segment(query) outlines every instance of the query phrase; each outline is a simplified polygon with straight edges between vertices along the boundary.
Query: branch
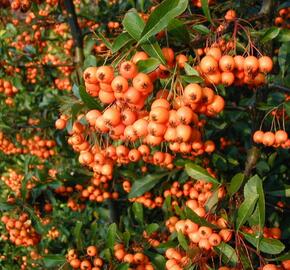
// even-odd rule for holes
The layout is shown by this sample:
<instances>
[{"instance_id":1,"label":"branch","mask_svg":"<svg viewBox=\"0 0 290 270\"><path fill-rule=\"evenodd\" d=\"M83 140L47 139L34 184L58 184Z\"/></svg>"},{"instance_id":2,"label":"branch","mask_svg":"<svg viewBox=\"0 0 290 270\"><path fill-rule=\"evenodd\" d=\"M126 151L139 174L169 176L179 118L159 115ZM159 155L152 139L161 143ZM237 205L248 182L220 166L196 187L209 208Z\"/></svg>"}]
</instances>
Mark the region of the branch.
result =
<instances>
[{"instance_id":1,"label":"branch","mask_svg":"<svg viewBox=\"0 0 290 270\"><path fill-rule=\"evenodd\" d=\"M82 32L80 28L78 23L74 5L72 0L64 0L64 5L66 10L68 14L68 22L70 26L72 35L73 38L76 46L75 51L75 60L77 71L79 83L81 81L82 75L82 71L81 69L84 57L83 50L83 39Z\"/></svg>"},{"instance_id":2,"label":"branch","mask_svg":"<svg viewBox=\"0 0 290 270\"><path fill-rule=\"evenodd\" d=\"M290 94L290 88L280 85L272 83L273 84L269 84L268 87L272 89L274 88L285 92L289 92Z\"/></svg>"},{"instance_id":3,"label":"branch","mask_svg":"<svg viewBox=\"0 0 290 270\"><path fill-rule=\"evenodd\" d=\"M273 1L271 0L263 0L263 3L261 9L259 13L260 14L270 15L273 3Z\"/></svg>"}]
</instances>

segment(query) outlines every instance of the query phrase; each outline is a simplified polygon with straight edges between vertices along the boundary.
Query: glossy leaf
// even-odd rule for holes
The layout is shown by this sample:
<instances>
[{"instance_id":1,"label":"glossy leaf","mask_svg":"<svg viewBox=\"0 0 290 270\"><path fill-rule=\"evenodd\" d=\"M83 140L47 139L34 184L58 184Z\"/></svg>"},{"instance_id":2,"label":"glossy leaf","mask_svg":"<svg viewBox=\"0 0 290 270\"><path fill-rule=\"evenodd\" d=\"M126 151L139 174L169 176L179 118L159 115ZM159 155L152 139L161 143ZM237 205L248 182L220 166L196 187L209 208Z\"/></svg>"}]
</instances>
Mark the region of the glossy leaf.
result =
<instances>
[{"instance_id":1,"label":"glossy leaf","mask_svg":"<svg viewBox=\"0 0 290 270\"><path fill-rule=\"evenodd\" d=\"M169 174L169 172L166 172L164 173L148 174L140 179L136 180L133 184L130 192L128 196L129 199L137 197L142 195L146 192L150 190L156 185L158 184L163 177Z\"/></svg>"},{"instance_id":2,"label":"glossy leaf","mask_svg":"<svg viewBox=\"0 0 290 270\"><path fill-rule=\"evenodd\" d=\"M213 21L212 21L210 12L209 7L208 0L201 0L203 13L204 13L209 22L211 22L213 25Z\"/></svg>"},{"instance_id":3,"label":"glossy leaf","mask_svg":"<svg viewBox=\"0 0 290 270\"><path fill-rule=\"evenodd\" d=\"M194 30L201 34L205 35L210 33L210 30L205 26L201 24L197 25L193 25L192 28Z\"/></svg>"},{"instance_id":4,"label":"glossy leaf","mask_svg":"<svg viewBox=\"0 0 290 270\"><path fill-rule=\"evenodd\" d=\"M151 14L142 32L141 37L139 41L141 43L147 40L151 37L158 33L165 28L166 28L170 21L184 12L187 7L188 3L188 0L166 0L161 2L154 10Z\"/></svg>"},{"instance_id":5,"label":"glossy leaf","mask_svg":"<svg viewBox=\"0 0 290 270\"><path fill-rule=\"evenodd\" d=\"M185 251L188 250L188 244L184 235L181 231L178 231L177 234L178 241L181 246Z\"/></svg>"},{"instance_id":6,"label":"glossy leaf","mask_svg":"<svg viewBox=\"0 0 290 270\"><path fill-rule=\"evenodd\" d=\"M191 209L187 207L186 207L184 211L186 218L190 219L192 221L197 224L202 225L200 226L205 226L215 229L219 228L217 226L209 222L205 219L199 216Z\"/></svg>"},{"instance_id":7,"label":"glossy leaf","mask_svg":"<svg viewBox=\"0 0 290 270\"><path fill-rule=\"evenodd\" d=\"M189 63L185 63L184 67L185 73L189 76L195 76L199 77L199 72L188 64Z\"/></svg>"},{"instance_id":8,"label":"glossy leaf","mask_svg":"<svg viewBox=\"0 0 290 270\"><path fill-rule=\"evenodd\" d=\"M128 45L129 42L133 41L133 40L129 33L125 32L122 33L118 36L117 37L114 41L112 45L112 53L115 53L121 49L125 46Z\"/></svg>"},{"instance_id":9,"label":"glossy leaf","mask_svg":"<svg viewBox=\"0 0 290 270\"><path fill-rule=\"evenodd\" d=\"M238 262L239 261L235 249L228 244L224 242L221 242L219 246L214 247L214 250L220 255L222 260L224 264L228 265L229 263L231 266L235 266Z\"/></svg>"},{"instance_id":10,"label":"glossy leaf","mask_svg":"<svg viewBox=\"0 0 290 270\"><path fill-rule=\"evenodd\" d=\"M190 41L190 35L188 30L185 24L180 20L176 18L173 18L169 23L167 27L167 30L169 37L177 41L188 44Z\"/></svg>"},{"instance_id":11,"label":"glossy leaf","mask_svg":"<svg viewBox=\"0 0 290 270\"><path fill-rule=\"evenodd\" d=\"M144 21L141 18L138 13L135 9L130 9L125 15L122 23L125 29L130 35L132 37L137 41L139 41L140 37L145 25Z\"/></svg>"},{"instance_id":12,"label":"glossy leaf","mask_svg":"<svg viewBox=\"0 0 290 270\"><path fill-rule=\"evenodd\" d=\"M57 255L49 254L51 255L46 255L41 259L45 267L50 268L55 267L59 267L65 263L66 263L66 259L64 255Z\"/></svg>"},{"instance_id":13,"label":"glossy leaf","mask_svg":"<svg viewBox=\"0 0 290 270\"><path fill-rule=\"evenodd\" d=\"M106 245L107 245L107 247L112 249L114 246L116 240L117 232L117 225L114 223L112 223L109 227L108 229Z\"/></svg>"},{"instance_id":14,"label":"glossy leaf","mask_svg":"<svg viewBox=\"0 0 290 270\"><path fill-rule=\"evenodd\" d=\"M141 224L143 223L143 205L140 203L136 202L134 203L133 204L132 208L134 215L135 219Z\"/></svg>"},{"instance_id":15,"label":"glossy leaf","mask_svg":"<svg viewBox=\"0 0 290 270\"><path fill-rule=\"evenodd\" d=\"M274 255L279 254L285 249L285 245L280 241L276 239L263 238L259 239L259 237L255 237L255 235L248 234L246 233L242 233L247 241L257 248L259 245L259 250L264 253L270 254Z\"/></svg>"},{"instance_id":16,"label":"glossy leaf","mask_svg":"<svg viewBox=\"0 0 290 270\"><path fill-rule=\"evenodd\" d=\"M185 164L185 170L188 175L193 178L197 180L202 180L208 182L210 182L215 184L219 184L218 180L210 175L205 169L191 162L189 162Z\"/></svg>"},{"instance_id":17,"label":"glossy leaf","mask_svg":"<svg viewBox=\"0 0 290 270\"><path fill-rule=\"evenodd\" d=\"M138 67L138 71L144 73L149 73L157 69L160 64L160 61L158 59L154 58L148 58L150 59L142 60L138 61L137 65Z\"/></svg>"},{"instance_id":18,"label":"glossy leaf","mask_svg":"<svg viewBox=\"0 0 290 270\"><path fill-rule=\"evenodd\" d=\"M145 230L148 235L152 235L151 234L159 229L159 225L157 223L154 223L147 225L145 229Z\"/></svg>"},{"instance_id":19,"label":"glossy leaf","mask_svg":"<svg viewBox=\"0 0 290 270\"><path fill-rule=\"evenodd\" d=\"M166 64L162 51L159 44L155 41L149 41L141 45L141 47L150 57L158 59L162 64Z\"/></svg>"},{"instance_id":20,"label":"glossy leaf","mask_svg":"<svg viewBox=\"0 0 290 270\"><path fill-rule=\"evenodd\" d=\"M80 86L79 89L79 94L83 102L87 105L89 109L95 109L102 110L102 107L100 103L94 98L88 94L83 86Z\"/></svg>"},{"instance_id":21,"label":"glossy leaf","mask_svg":"<svg viewBox=\"0 0 290 270\"><path fill-rule=\"evenodd\" d=\"M258 196L257 195L253 195L252 198L248 198L243 201L238 210L238 215L236 221L236 228L238 231L240 227L246 222L253 212L255 208L256 204L258 200Z\"/></svg>"},{"instance_id":22,"label":"glossy leaf","mask_svg":"<svg viewBox=\"0 0 290 270\"><path fill-rule=\"evenodd\" d=\"M244 180L244 174L242 173L237 173L231 180L230 185L228 191L229 195L232 196L239 190Z\"/></svg>"},{"instance_id":23,"label":"glossy leaf","mask_svg":"<svg viewBox=\"0 0 290 270\"><path fill-rule=\"evenodd\" d=\"M261 43L265 43L271 40L272 40L278 36L280 31L280 28L276 27L272 27L270 28L265 32L261 38Z\"/></svg>"}]
</instances>

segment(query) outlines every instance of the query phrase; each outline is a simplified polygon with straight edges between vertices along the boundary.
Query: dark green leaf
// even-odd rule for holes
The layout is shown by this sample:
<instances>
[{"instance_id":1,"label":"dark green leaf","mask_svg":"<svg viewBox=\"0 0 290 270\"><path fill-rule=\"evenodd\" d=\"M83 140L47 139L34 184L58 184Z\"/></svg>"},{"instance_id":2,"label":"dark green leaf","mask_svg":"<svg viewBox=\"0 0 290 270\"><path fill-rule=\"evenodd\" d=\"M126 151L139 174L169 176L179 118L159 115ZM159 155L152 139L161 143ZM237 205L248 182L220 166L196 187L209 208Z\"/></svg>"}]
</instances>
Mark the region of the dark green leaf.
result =
<instances>
[{"instance_id":1,"label":"dark green leaf","mask_svg":"<svg viewBox=\"0 0 290 270\"><path fill-rule=\"evenodd\" d=\"M154 223L147 225L145 229L146 233L149 235L150 235L154 232L158 230L159 226L157 223Z\"/></svg>"},{"instance_id":2,"label":"dark green leaf","mask_svg":"<svg viewBox=\"0 0 290 270\"><path fill-rule=\"evenodd\" d=\"M254 235L249 234L245 233L242 233L247 241L253 245L253 246L258 247L258 244L261 252L274 255L281 253L285 248L284 244L280 241L276 239L262 238L257 237Z\"/></svg>"},{"instance_id":3,"label":"dark green leaf","mask_svg":"<svg viewBox=\"0 0 290 270\"><path fill-rule=\"evenodd\" d=\"M139 41L140 37L145 25L144 21L141 18L138 13L135 9L131 9L126 13L122 23L125 29L130 35L132 37L137 41Z\"/></svg>"},{"instance_id":4,"label":"dark green leaf","mask_svg":"<svg viewBox=\"0 0 290 270\"><path fill-rule=\"evenodd\" d=\"M219 228L217 226L209 222L203 218L199 216L191 209L187 207L186 207L184 211L186 218L190 219L192 221L197 224L202 225L200 226L205 226L215 229Z\"/></svg>"},{"instance_id":5,"label":"dark green leaf","mask_svg":"<svg viewBox=\"0 0 290 270\"><path fill-rule=\"evenodd\" d=\"M4 211L9 211L17 207L17 205L15 204L11 204L4 202L0 202L0 211L6 212Z\"/></svg>"},{"instance_id":6,"label":"dark green leaf","mask_svg":"<svg viewBox=\"0 0 290 270\"><path fill-rule=\"evenodd\" d=\"M208 0L201 0L203 13L204 13L209 22L211 22L212 25L213 23L213 21L212 21L210 13L209 8Z\"/></svg>"},{"instance_id":7,"label":"dark green leaf","mask_svg":"<svg viewBox=\"0 0 290 270\"><path fill-rule=\"evenodd\" d=\"M236 221L236 228L238 231L240 227L246 222L253 212L255 208L256 204L258 200L258 196L259 195L255 194L250 198L248 198L243 201L238 210L238 215Z\"/></svg>"},{"instance_id":8,"label":"dark green leaf","mask_svg":"<svg viewBox=\"0 0 290 270\"><path fill-rule=\"evenodd\" d=\"M155 40L154 42L148 41L145 45L145 43L141 46L142 48L150 57L158 59L162 64L166 64L162 51L158 43Z\"/></svg>"},{"instance_id":9,"label":"dark green leaf","mask_svg":"<svg viewBox=\"0 0 290 270\"><path fill-rule=\"evenodd\" d=\"M158 184L163 177L169 174L169 172L166 172L164 173L148 174L140 179L135 181L132 186L131 190L128 196L129 199L141 196L142 195L146 192L150 190L157 184Z\"/></svg>"},{"instance_id":10,"label":"dark green leaf","mask_svg":"<svg viewBox=\"0 0 290 270\"><path fill-rule=\"evenodd\" d=\"M202 83L203 81L203 79L201 77L197 76L186 76L182 75L184 76L180 76L183 82L188 83Z\"/></svg>"},{"instance_id":11,"label":"dark green leaf","mask_svg":"<svg viewBox=\"0 0 290 270\"><path fill-rule=\"evenodd\" d=\"M237 173L231 180L231 181L228 191L229 195L232 196L239 190L244 180L244 174L242 173Z\"/></svg>"},{"instance_id":12,"label":"dark green leaf","mask_svg":"<svg viewBox=\"0 0 290 270\"><path fill-rule=\"evenodd\" d=\"M112 45L112 53L114 53L118 51L128 44L129 42L133 41L132 37L128 34L130 33L124 32L117 36L117 37L114 41Z\"/></svg>"},{"instance_id":13,"label":"dark green leaf","mask_svg":"<svg viewBox=\"0 0 290 270\"><path fill-rule=\"evenodd\" d=\"M224 264L228 265L229 263L231 266L235 266L238 262L238 258L234 248L233 248L229 245L224 242L221 242L219 246L214 247L214 250L220 255L222 260Z\"/></svg>"},{"instance_id":14,"label":"dark green leaf","mask_svg":"<svg viewBox=\"0 0 290 270\"><path fill-rule=\"evenodd\" d=\"M199 77L199 75L198 71L193 68L187 63L186 62L184 66L185 72L188 76L194 76Z\"/></svg>"},{"instance_id":15,"label":"dark green leaf","mask_svg":"<svg viewBox=\"0 0 290 270\"><path fill-rule=\"evenodd\" d=\"M219 191L218 189L216 190L212 193L212 197L211 195L206 202L205 207L208 213L209 212L215 212L217 204L219 199L218 196Z\"/></svg>"},{"instance_id":16,"label":"dark green leaf","mask_svg":"<svg viewBox=\"0 0 290 270\"><path fill-rule=\"evenodd\" d=\"M78 250L79 249L83 248L82 247L82 238L81 231L83 224L81 221L77 221L73 231L73 234L76 240Z\"/></svg>"},{"instance_id":17,"label":"dark green leaf","mask_svg":"<svg viewBox=\"0 0 290 270\"><path fill-rule=\"evenodd\" d=\"M189 162L185 164L185 170L188 175L193 178L197 180L202 180L208 182L210 182L216 184L220 184L217 179L212 177L205 169L191 162Z\"/></svg>"},{"instance_id":18,"label":"dark green leaf","mask_svg":"<svg viewBox=\"0 0 290 270\"><path fill-rule=\"evenodd\" d=\"M117 225L114 223L112 223L109 227L108 229L106 245L107 245L107 247L112 249L114 246L116 240L117 232Z\"/></svg>"},{"instance_id":19,"label":"dark green leaf","mask_svg":"<svg viewBox=\"0 0 290 270\"><path fill-rule=\"evenodd\" d=\"M269 259L266 260L268 261L279 261L290 260L290 251L287 252L277 257Z\"/></svg>"},{"instance_id":20,"label":"dark green leaf","mask_svg":"<svg viewBox=\"0 0 290 270\"><path fill-rule=\"evenodd\" d=\"M189 43L190 39L190 37L189 32L186 26L181 20L174 18L169 23L167 27L167 31L170 38L171 37L176 40L183 43Z\"/></svg>"},{"instance_id":21,"label":"dark green leaf","mask_svg":"<svg viewBox=\"0 0 290 270\"><path fill-rule=\"evenodd\" d=\"M290 117L290 101L288 101L284 103L284 107L286 112L289 117Z\"/></svg>"},{"instance_id":22,"label":"dark green leaf","mask_svg":"<svg viewBox=\"0 0 290 270\"><path fill-rule=\"evenodd\" d=\"M129 264L127 263L122 263L116 267L115 270L128 270L129 268Z\"/></svg>"},{"instance_id":23,"label":"dark green leaf","mask_svg":"<svg viewBox=\"0 0 290 270\"><path fill-rule=\"evenodd\" d=\"M266 193L272 196L281 197L290 197L290 186L288 185L284 185L284 189L283 189L268 191Z\"/></svg>"},{"instance_id":24,"label":"dark green leaf","mask_svg":"<svg viewBox=\"0 0 290 270\"><path fill-rule=\"evenodd\" d=\"M144 73L149 73L153 71L158 68L159 64L160 66L160 61L158 59L154 58L148 58L150 59L142 60L138 61L137 65L138 67L138 71Z\"/></svg>"},{"instance_id":25,"label":"dark green leaf","mask_svg":"<svg viewBox=\"0 0 290 270\"><path fill-rule=\"evenodd\" d=\"M261 38L261 43L265 43L271 40L272 40L278 36L280 31L280 28L276 27L272 26L274 27L272 27L268 29L267 30L263 35Z\"/></svg>"},{"instance_id":26,"label":"dark green leaf","mask_svg":"<svg viewBox=\"0 0 290 270\"><path fill-rule=\"evenodd\" d=\"M141 204L142 203L134 202L132 208L134 215L135 219L141 224L143 223L143 205Z\"/></svg>"},{"instance_id":27,"label":"dark green leaf","mask_svg":"<svg viewBox=\"0 0 290 270\"><path fill-rule=\"evenodd\" d=\"M202 25L194 25L193 24L192 29L200 33L201 34L206 35L210 33L210 31L206 26Z\"/></svg>"},{"instance_id":28,"label":"dark green leaf","mask_svg":"<svg viewBox=\"0 0 290 270\"><path fill-rule=\"evenodd\" d=\"M165 270L165 266L166 262L165 258L161 255L160 254L147 251L145 251L145 255L147 255L150 259L150 260L152 263L154 267L154 269L159 270Z\"/></svg>"},{"instance_id":29,"label":"dark green leaf","mask_svg":"<svg viewBox=\"0 0 290 270\"><path fill-rule=\"evenodd\" d=\"M92 67L97 66L97 60L96 56L92 55L89 55L85 58L84 63L84 69L88 67Z\"/></svg>"},{"instance_id":30,"label":"dark green leaf","mask_svg":"<svg viewBox=\"0 0 290 270\"><path fill-rule=\"evenodd\" d=\"M54 267L59 267L65 263L66 263L66 259L64 255L54 255L50 254L52 255L45 255L42 259L42 261L45 267L49 268Z\"/></svg>"},{"instance_id":31,"label":"dark green leaf","mask_svg":"<svg viewBox=\"0 0 290 270\"><path fill-rule=\"evenodd\" d=\"M111 50L112 49L112 45L107 39L101 32L95 32L95 34L98 38L102 40L102 41L106 46L107 48Z\"/></svg>"},{"instance_id":32,"label":"dark green leaf","mask_svg":"<svg viewBox=\"0 0 290 270\"><path fill-rule=\"evenodd\" d=\"M172 19L182 14L186 9L188 4L188 0L166 0L161 2L154 10L151 14L142 32L141 37L139 41L141 43L147 40L151 37L158 33L162 30L167 27L167 26Z\"/></svg>"},{"instance_id":33,"label":"dark green leaf","mask_svg":"<svg viewBox=\"0 0 290 270\"><path fill-rule=\"evenodd\" d=\"M80 86L79 89L79 93L82 100L88 107L89 109L93 109L102 110L102 107L100 103L94 98L88 94L83 86Z\"/></svg>"},{"instance_id":34,"label":"dark green leaf","mask_svg":"<svg viewBox=\"0 0 290 270\"><path fill-rule=\"evenodd\" d=\"M188 244L185 237L181 231L178 231L177 234L178 241L182 248L186 251L188 250Z\"/></svg>"}]
</instances>

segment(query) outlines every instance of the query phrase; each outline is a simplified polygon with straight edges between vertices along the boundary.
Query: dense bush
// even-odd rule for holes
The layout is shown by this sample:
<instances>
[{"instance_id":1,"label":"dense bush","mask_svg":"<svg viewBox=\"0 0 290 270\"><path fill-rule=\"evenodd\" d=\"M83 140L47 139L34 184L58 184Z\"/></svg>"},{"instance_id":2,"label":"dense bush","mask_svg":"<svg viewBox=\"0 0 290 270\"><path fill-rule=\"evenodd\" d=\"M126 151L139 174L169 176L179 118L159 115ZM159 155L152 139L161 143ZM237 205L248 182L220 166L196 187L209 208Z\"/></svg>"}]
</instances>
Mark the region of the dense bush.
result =
<instances>
[{"instance_id":1,"label":"dense bush","mask_svg":"<svg viewBox=\"0 0 290 270\"><path fill-rule=\"evenodd\" d=\"M289 240L290 235L289 200L289 161L290 71L289 26L290 2L266 0L249 1L195 0L134 1L24 0L0 1L0 23L0 206L1 212L0 269L117 269L159 269L177 270L182 269L290 269Z\"/></svg>"}]
</instances>

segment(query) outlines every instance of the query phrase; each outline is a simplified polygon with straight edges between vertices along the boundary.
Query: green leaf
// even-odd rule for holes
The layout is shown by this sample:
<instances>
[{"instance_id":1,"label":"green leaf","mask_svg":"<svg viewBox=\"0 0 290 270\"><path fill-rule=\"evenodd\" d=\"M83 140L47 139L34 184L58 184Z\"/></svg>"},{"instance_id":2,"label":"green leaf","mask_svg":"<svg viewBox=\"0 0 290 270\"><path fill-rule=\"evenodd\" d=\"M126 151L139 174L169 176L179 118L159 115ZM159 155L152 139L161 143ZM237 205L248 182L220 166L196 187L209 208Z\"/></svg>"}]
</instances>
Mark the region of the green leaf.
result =
<instances>
[{"instance_id":1,"label":"green leaf","mask_svg":"<svg viewBox=\"0 0 290 270\"><path fill-rule=\"evenodd\" d=\"M268 261L279 261L290 260L290 251L287 252L277 257L269 259L265 259Z\"/></svg>"},{"instance_id":2,"label":"green leaf","mask_svg":"<svg viewBox=\"0 0 290 270\"><path fill-rule=\"evenodd\" d=\"M217 204L219 200L218 198L218 194L219 190L217 190L219 189L215 190L206 202L205 207L208 213L209 212L215 212Z\"/></svg>"},{"instance_id":3,"label":"green leaf","mask_svg":"<svg viewBox=\"0 0 290 270\"><path fill-rule=\"evenodd\" d=\"M102 41L106 46L107 48L111 50L112 49L112 45L101 32L94 32L97 37L102 40Z\"/></svg>"},{"instance_id":4,"label":"green leaf","mask_svg":"<svg viewBox=\"0 0 290 270\"><path fill-rule=\"evenodd\" d=\"M149 257L151 262L156 270L158 269L159 270L163 270L167 269L165 267L166 262L165 258L161 255L157 253L155 253L148 251L144 251L145 255Z\"/></svg>"},{"instance_id":5,"label":"green leaf","mask_svg":"<svg viewBox=\"0 0 290 270\"><path fill-rule=\"evenodd\" d=\"M83 248L82 247L82 240L81 231L83 224L81 221L77 221L73 231L73 234L76 240L78 250L79 249Z\"/></svg>"},{"instance_id":6,"label":"green leaf","mask_svg":"<svg viewBox=\"0 0 290 270\"><path fill-rule=\"evenodd\" d=\"M284 103L284 107L286 112L289 117L290 117L290 101L288 101Z\"/></svg>"},{"instance_id":7,"label":"green leaf","mask_svg":"<svg viewBox=\"0 0 290 270\"><path fill-rule=\"evenodd\" d=\"M170 38L171 37L176 40L183 43L189 43L190 39L189 31L188 30L186 26L181 20L174 18L169 23L167 27L167 31Z\"/></svg>"},{"instance_id":8,"label":"green leaf","mask_svg":"<svg viewBox=\"0 0 290 270\"><path fill-rule=\"evenodd\" d=\"M284 185L284 188L283 189L268 191L266 191L266 193L272 196L281 197L290 197L290 185Z\"/></svg>"},{"instance_id":9,"label":"green leaf","mask_svg":"<svg viewBox=\"0 0 290 270\"><path fill-rule=\"evenodd\" d=\"M262 234L262 228L264 227L265 219L265 201L263 188L263 184L261 178L257 175L255 175L249 179L244 188L244 193L245 201L251 201L253 197L258 197L258 201L256 207L256 209L251 217L250 216L250 220L251 225L257 225L261 229L260 234Z\"/></svg>"},{"instance_id":10,"label":"green leaf","mask_svg":"<svg viewBox=\"0 0 290 270\"><path fill-rule=\"evenodd\" d=\"M236 253L234 248L233 248L229 245L224 242L221 242L219 246L214 247L214 250L220 255L222 260L224 264L228 265L229 263L231 266L235 266L238 262L238 257Z\"/></svg>"},{"instance_id":11,"label":"green leaf","mask_svg":"<svg viewBox=\"0 0 290 270\"><path fill-rule=\"evenodd\" d=\"M128 270L129 268L129 264L127 263L122 263L116 267L115 270Z\"/></svg>"},{"instance_id":12,"label":"green leaf","mask_svg":"<svg viewBox=\"0 0 290 270\"><path fill-rule=\"evenodd\" d=\"M149 235L150 235L154 232L158 230L159 226L157 223L154 223L147 225L145 229L146 233Z\"/></svg>"},{"instance_id":13,"label":"green leaf","mask_svg":"<svg viewBox=\"0 0 290 270\"><path fill-rule=\"evenodd\" d=\"M185 170L188 175L193 178L197 180L204 180L202 181L210 182L216 184L220 184L217 179L213 178L205 169L191 162L189 162L185 164Z\"/></svg>"},{"instance_id":14,"label":"green leaf","mask_svg":"<svg viewBox=\"0 0 290 270\"><path fill-rule=\"evenodd\" d=\"M178 231L177 234L178 241L182 248L186 251L188 250L188 244L185 237L181 231Z\"/></svg>"},{"instance_id":15,"label":"green leaf","mask_svg":"<svg viewBox=\"0 0 290 270\"><path fill-rule=\"evenodd\" d=\"M188 83L202 83L204 81L201 77L197 76L187 76L183 75L181 76L180 76L183 82Z\"/></svg>"},{"instance_id":16,"label":"green leaf","mask_svg":"<svg viewBox=\"0 0 290 270\"><path fill-rule=\"evenodd\" d=\"M125 231L122 236L123 236L122 239L123 237L124 244L127 248L129 245L130 240L131 236L130 232L129 231Z\"/></svg>"},{"instance_id":17,"label":"green leaf","mask_svg":"<svg viewBox=\"0 0 290 270\"><path fill-rule=\"evenodd\" d=\"M208 0L201 0L203 13L204 13L206 17L211 24L214 24L211 18L210 12L209 9Z\"/></svg>"},{"instance_id":18,"label":"green leaf","mask_svg":"<svg viewBox=\"0 0 290 270\"><path fill-rule=\"evenodd\" d=\"M163 177L169 174L169 172L164 173L148 174L146 176L141 178L141 179L135 181L132 186L131 190L128 196L129 200L130 199L141 196L142 195L146 192L150 190L157 184L158 184Z\"/></svg>"},{"instance_id":19,"label":"green leaf","mask_svg":"<svg viewBox=\"0 0 290 270\"><path fill-rule=\"evenodd\" d=\"M257 202L258 220L258 224L261 231L260 233L262 234L263 233L262 229L264 228L265 222L265 199L263 185L262 180L259 178L257 178L256 186L259 197L258 204Z\"/></svg>"},{"instance_id":20,"label":"green leaf","mask_svg":"<svg viewBox=\"0 0 290 270\"><path fill-rule=\"evenodd\" d=\"M133 40L129 33L125 32L124 32L117 36L117 37L114 41L112 45L112 53L115 53L121 49L130 42L133 41Z\"/></svg>"},{"instance_id":21,"label":"green leaf","mask_svg":"<svg viewBox=\"0 0 290 270\"><path fill-rule=\"evenodd\" d=\"M193 68L187 63L186 62L184 66L185 72L186 74L190 76L195 76L200 77L198 71Z\"/></svg>"},{"instance_id":22,"label":"green leaf","mask_svg":"<svg viewBox=\"0 0 290 270\"><path fill-rule=\"evenodd\" d=\"M137 41L139 41L140 37L145 25L144 21L141 18L138 13L136 9L130 9L125 15L122 23L125 29L129 34L129 35Z\"/></svg>"},{"instance_id":23,"label":"green leaf","mask_svg":"<svg viewBox=\"0 0 290 270\"><path fill-rule=\"evenodd\" d=\"M260 41L262 42L260 43L265 43L271 40L272 40L278 36L280 31L280 28L276 27L275 28L274 26L270 28L266 30L266 31L262 36Z\"/></svg>"},{"instance_id":24,"label":"green leaf","mask_svg":"<svg viewBox=\"0 0 290 270\"><path fill-rule=\"evenodd\" d=\"M244 180L244 174L242 173L237 173L231 180L230 187L229 185L228 192L231 197L232 196L239 190Z\"/></svg>"},{"instance_id":25,"label":"green leaf","mask_svg":"<svg viewBox=\"0 0 290 270\"><path fill-rule=\"evenodd\" d=\"M192 221L197 224L202 226L206 226L214 229L218 229L219 228L215 225L209 222L203 218L197 215L193 210L188 207L187 206L184 210L185 216Z\"/></svg>"},{"instance_id":26,"label":"green leaf","mask_svg":"<svg viewBox=\"0 0 290 270\"><path fill-rule=\"evenodd\" d=\"M117 225L114 223L112 223L109 227L108 229L106 245L107 247L112 249L114 246L116 240L117 232Z\"/></svg>"},{"instance_id":27,"label":"green leaf","mask_svg":"<svg viewBox=\"0 0 290 270\"><path fill-rule=\"evenodd\" d=\"M201 34L205 35L210 34L210 31L206 26L202 25L198 24L200 25L193 25L192 28L194 30Z\"/></svg>"},{"instance_id":28,"label":"green leaf","mask_svg":"<svg viewBox=\"0 0 290 270\"><path fill-rule=\"evenodd\" d=\"M279 49L278 58L278 62L281 70L282 76L283 78L285 75L285 73L289 65L289 62L287 61L288 55L290 51L289 48L288 43L283 43Z\"/></svg>"},{"instance_id":29,"label":"green leaf","mask_svg":"<svg viewBox=\"0 0 290 270\"><path fill-rule=\"evenodd\" d=\"M84 65L84 69L88 67L92 67L97 66L97 61L96 56L92 55L88 55L85 59L84 62L83 67Z\"/></svg>"},{"instance_id":30,"label":"green leaf","mask_svg":"<svg viewBox=\"0 0 290 270\"><path fill-rule=\"evenodd\" d=\"M167 26L172 19L182 14L186 9L188 4L188 0L166 0L161 2L155 9L151 14L142 32L141 37L138 42L141 43L147 40L167 27Z\"/></svg>"},{"instance_id":31,"label":"green leaf","mask_svg":"<svg viewBox=\"0 0 290 270\"><path fill-rule=\"evenodd\" d=\"M238 209L238 215L236 221L236 228L238 231L240 227L246 222L253 212L255 207L258 200L258 195L254 194L251 198L245 199Z\"/></svg>"},{"instance_id":32,"label":"green leaf","mask_svg":"<svg viewBox=\"0 0 290 270\"><path fill-rule=\"evenodd\" d=\"M141 224L143 224L143 205L141 204L142 203L134 202L132 208L134 215L135 219Z\"/></svg>"},{"instance_id":33,"label":"green leaf","mask_svg":"<svg viewBox=\"0 0 290 270\"><path fill-rule=\"evenodd\" d=\"M271 254L273 255L280 254L285 248L284 244L280 241L276 239L271 239L262 237L260 238L250 234L244 233L242 233L247 241L257 248L259 245L259 250L264 253Z\"/></svg>"},{"instance_id":34,"label":"green leaf","mask_svg":"<svg viewBox=\"0 0 290 270\"><path fill-rule=\"evenodd\" d=\"M89 109L94 109L101 110L103 109L100 103L94 98L88 94L83 86L80 86L79 89L79 94L83 102L87 105Z\"/></svg>"},{"instance_id":35,"label":"green leaf","mask_svg":"<svg viewBox=\"0 0 290 270\"><path fill-rule=\"evenodd\" d=\"M174 205L174 209L176 214L179 216L180 216L181 219L185 219L186 218L185 214L178 205Z\"/></svg>"},{"instance_id":36,"label":"green leaf","mask_svg":"<svg viewBox=\"0 0 290 270\"><path fill-rule=\"evenodd\" d=\"M54 267L59 267L65 263L66 263L66 259L64 255L57 255L49 254L51 255L46 255L41 259L45 267L49 268Z\"/></svg>"},{"instance_id":37,"label":"green leaf","mask_svg":"<svg viewBox=\"0 0 290 270\"><path fill-rule=\"evenodd\" d=\"M3 212L5 211L9 211L17 207L17 205L15 204L11 204L4 202L0 202L0 209L1 213L3 210Z\"/></svg>"},{"instance_id":38,"label":"green leaf","mask_svg":"<svg viewBox=\"0 0 290 270\"><path fill-rule=\"evenodd\" d=\"M144 73L149 73L153 71L158 68L159 64L160 66L160 61L158 59L154 58L148 58L150 59L142 60L138 61L137 65L138 67L138 71Z\"/></svg>"},{"instance_id":39,"label":"green leaf","mask_svg":"<svg viewBox=\"0 0 290 270\"><path fill-rule=\"evenodd\" d=\"M166 62L163 55L162 51L158 43L155 40L154 42L148 41L148 43L146 43L142 44L141 48L151 57L153 58L157 58L162 64L166 64Z\"/></svg>"}]
</instances>

